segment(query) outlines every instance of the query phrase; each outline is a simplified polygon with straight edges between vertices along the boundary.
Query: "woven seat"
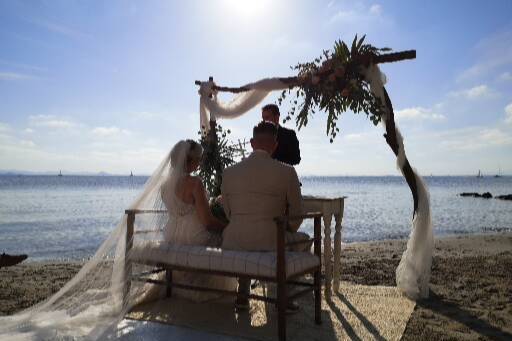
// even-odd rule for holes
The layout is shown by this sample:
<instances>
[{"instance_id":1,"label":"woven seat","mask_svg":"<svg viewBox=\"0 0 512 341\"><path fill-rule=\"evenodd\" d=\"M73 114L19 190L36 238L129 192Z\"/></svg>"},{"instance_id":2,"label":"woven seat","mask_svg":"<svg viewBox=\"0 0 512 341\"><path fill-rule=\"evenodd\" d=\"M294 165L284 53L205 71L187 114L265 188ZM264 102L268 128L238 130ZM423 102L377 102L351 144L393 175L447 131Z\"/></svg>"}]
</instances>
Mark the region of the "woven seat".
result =
<instances>
[{"instance_id":1,"label":"woven seat","mask_svg":"<svg viewBox=\"0 0 512 341\"><path fill-rule=\"evenodd\" d=\"M224 272L228 273L250 275L250 276L275 278L277 269L277 259L276 252L259 252L224 250L217 248L212 248L203 246L179 245L173 244L163 241L144 241L134 243L130 256L131 262L146 264L161 264L188 268L193 269ZM286 252L286 274L287 278L302 273L319 265L320 261L316 255L306 252L291 252Z\"/></svg>"}]
</instances>

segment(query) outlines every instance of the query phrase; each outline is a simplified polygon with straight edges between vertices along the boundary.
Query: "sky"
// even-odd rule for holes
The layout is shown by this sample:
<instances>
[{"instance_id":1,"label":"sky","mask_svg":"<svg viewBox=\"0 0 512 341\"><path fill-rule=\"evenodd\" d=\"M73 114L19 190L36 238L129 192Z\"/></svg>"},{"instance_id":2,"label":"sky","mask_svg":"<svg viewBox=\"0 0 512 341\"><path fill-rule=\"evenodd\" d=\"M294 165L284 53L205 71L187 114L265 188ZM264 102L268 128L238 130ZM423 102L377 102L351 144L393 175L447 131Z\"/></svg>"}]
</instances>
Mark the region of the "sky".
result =
<instances>
[{"instance_id":1,"label":"sky","mask_svg":"<svg viewBox=\"0 0 512 341\"><path fill-rule=\"evenodd\" d=\"M389 47L396 51L416 49L417 59L380 66L388 80L386 85L395 109L396 121L404 135L406 152L412 165L423 175L475 175L479 170L488 175L512 173L512 1L367 1L313 0L111 1L38 0L24 1L0 0L0 170L76 173L101 171L116 174L150 174L178 139L199 137L199 98L194 80L207 80L210 75L221 85L238 86L268 77L293 75L292 65L314 59L340 39L350 43L355 35L366 35L366 41L377 47ZM341 132L331 145L326 134L326 114L316 113L308 126L298 131L303 162L297 167L298 175L398 175L393 154L384 141L382 126L375 127L365 114L343 113L338 126ZM249 139L254 124L260 120L260 109L256 108L243 117L218 122L231 132L230 139ZM275 102L277 95L270 95L262 104ZM285 113L289 107L284 103L280 112ZM295 129L292 121L284 125Z\"/></svg>"}]
</instances>

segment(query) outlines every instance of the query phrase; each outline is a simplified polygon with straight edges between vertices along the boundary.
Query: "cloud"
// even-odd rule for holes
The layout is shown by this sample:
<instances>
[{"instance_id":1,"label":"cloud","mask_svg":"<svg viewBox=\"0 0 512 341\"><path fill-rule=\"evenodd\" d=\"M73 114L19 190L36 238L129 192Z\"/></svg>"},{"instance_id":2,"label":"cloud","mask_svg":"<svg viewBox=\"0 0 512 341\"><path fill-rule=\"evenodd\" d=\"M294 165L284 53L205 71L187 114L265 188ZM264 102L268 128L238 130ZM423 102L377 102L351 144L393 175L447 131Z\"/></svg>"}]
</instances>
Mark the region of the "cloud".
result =
<instances>
[{"instance_id":1,"label":"cloud","mask_svg":"<svg viewBox=\"0 0 512 341\"><path fill-rule=\"evenodd\" d=\"M42 72L46 72L49 70L46 68L37 66L21 63L9 61L4 59L0 59L0 64L2 64L17 68L27 69L33 71Z\"/></svg>"},{"instance_id":2,"label":"cloud","mask_svg":"<svg viewBox=\"0 0 512 341\"><path fill-rule=\"evenodd\" d=\"M6 123L4 123L0 122L0 133L4 133L9 132L13 129Z\"/></svg>"},{"instance_id":3,"label":"cloud","mask_svg":"<svg viewBox=\"0 0 512 341\"><path fill-rule=\"evenodd\" d=\"M21 73L13 72L0 72L0 81L15 81L26 80L35 79L36 77L29 75Z\"/></svg>"},{"instance_id":4,"label":"cloud","mask_svg":"<svg viewBox=\"0 0 512 341\"><path fill-rule=\"evenodd\" d=\"M35 147L35 143L33 141L29 140L20 140L19 142L20 146L24 147L28 147L30 148Z\"/></svg>"},{"instance_id":5,"label":"cloud","mask_svg":"<svg viewBox=\"0 0 512 341\"><path fill-rule=\"evenodd\" d=\"M511 73L507 71L508 72L503 72L498 78L499 80L504 81L512 81L512 75Z\"/></svg>"},{"instance_id":6,"label":"cloud","mask_svg":"<svg viewBox=\"0 0 512 341\"><path fill-rule=\"evenodd\" d=\"M493 90L486 85L480 85L467 89L450 92L449 95L452 97L461 97L470 100L488 99L489 98L495 97L499 94Z\"/></svg>"},{"instance_id":7,"label":"cloud","mask_svg":"<svg viewBox=\"0 0 512 341\"><path fill-rule=\"evenodd\" d=\"M382 12L382 6L378 4L375 4L371 6L369 10L370 12L371 13L376 15L380 15Z\"/></svg>"},{"instance_id":8,"label":"cloud","mask_svg":"<svg viewBox=\"0 0 512 341\"><path fill-rule=\"evenodd\" d=\"M512 125L512 102L505 107L505 122Z\"/></svg>"},{"instance_id":9,"label":"cloud","mask_svg":"<svg viewBox=\"0 0 512 341\"><path fill-rule=\"evenodd\" d=\"M27 128L22 131L25 133L31 134L35 131L34 130L30 128Z\"/></svg>"},{"instance_id":10,"label":"cloud","mask_svg":"<svg viewBox=\"0 0 512 341\"><path fill-rule=\"evenodd\" d=\"M77 30L64 25L44 20L35 19L29 21L36 25L44 28L52 32L72 38L76 39L85 38L91 38L92 36L88 34L83 33Z\"/></svg>"},{"instance_id":11,"label":"cloud","mask_svg":"<svg viewBox=\"0 0 512 341\"><path fill-rule=\"evenodd\" d=\"M37 115L33 116L29 116L30 124L41 127L56 129L65 129L75 127L76 125L75 123L65 119L60 119L53 115Z\"/></svg>"},{"instance_id":12,"label":"cloud","mask_svg":"<svg viewBox=\"0 0 512 341\"><path fill-rule=\"evenodd\" d=\"M331 24L339 23L340 22L344 24L351 24L360 27L363 25L369 26L369 25L377 23L381 25L390 21L390 19L384 17L383 12L382 6L378 4L374 4L369 7L358 4L352 8L344 8L337 11L329 18L328 23Z\"/></svg>"},{"instance_id":13,"label":"cloud","mask_svg":"<svg viewBox=\"0 0 512 341\"><path fill-rule=\"evenodd\" d=\"M434 137L440 141L440 145L450 150L471 151L483 149L487 149L493 147L499 147L512 145L512 136L511 132L500 128L478 127L471 127L467 128L459 129L445 131Z\"/></svg>"},{"instance_id":14,"label":"cloud","mask_svg":"<svg viewBox=\"0 0 512 341\"><path fill-rule=\"evenodd\" d=\"M480 77L487 76L492 72L499 68L512 64L512 45L508 42L512 41L512 31L506 31L504 32L496 33L480 41L474 48L479 56L479 60L473 65L462 72L457 79L459 81L466 81Z\"/></svg>"},{"instance_id":15,"label":"cloud","mask_svg":"<svg viewBox=\"0 0 512 341\"><path fill-rule=\"evenodd\" d=\"M444 115L434 112L430 109L422 107L412 107L396 111L396 116L401 120L429 120L438 121L446 119Z\"/></svg>"},{"instance_id":16,"label":"cloud","mask_svg":"<svg viewBox=\"0 0 512 341\"><path fill-rule=\"evenodd\" d=\"M113 126L111 127L97 127L93 129L91 131L94 135L104 137L108 137L117 136L121 134L127 135L130 132L127 130L118 128L118 127Z\"/></svg>"}]
</instances>

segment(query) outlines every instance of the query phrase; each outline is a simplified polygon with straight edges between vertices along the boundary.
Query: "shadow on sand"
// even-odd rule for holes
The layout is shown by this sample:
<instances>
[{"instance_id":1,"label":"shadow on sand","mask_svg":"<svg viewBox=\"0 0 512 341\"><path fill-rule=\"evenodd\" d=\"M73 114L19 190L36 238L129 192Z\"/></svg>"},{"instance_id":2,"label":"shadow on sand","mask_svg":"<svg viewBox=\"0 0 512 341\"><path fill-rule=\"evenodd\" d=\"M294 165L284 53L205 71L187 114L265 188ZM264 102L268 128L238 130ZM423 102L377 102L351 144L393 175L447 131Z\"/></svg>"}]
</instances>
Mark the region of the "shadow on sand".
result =
<instances>
[{"instance_id":1,"label":"shadow on sand","mask_svg":"<svg viewBox=\"0 0 512 341\"><path fill-rule=\"evenodd\" d=\"M490 324L486 321L479 318L458 305L443 299L443 297L430 290L430 296L428 299L417 301L418 306L432 311L445 316L450 319L458 322L464 325L480 335L493 339L502 340L512 340L512 334L502 330Z\"/></svg>"}]
</instances>

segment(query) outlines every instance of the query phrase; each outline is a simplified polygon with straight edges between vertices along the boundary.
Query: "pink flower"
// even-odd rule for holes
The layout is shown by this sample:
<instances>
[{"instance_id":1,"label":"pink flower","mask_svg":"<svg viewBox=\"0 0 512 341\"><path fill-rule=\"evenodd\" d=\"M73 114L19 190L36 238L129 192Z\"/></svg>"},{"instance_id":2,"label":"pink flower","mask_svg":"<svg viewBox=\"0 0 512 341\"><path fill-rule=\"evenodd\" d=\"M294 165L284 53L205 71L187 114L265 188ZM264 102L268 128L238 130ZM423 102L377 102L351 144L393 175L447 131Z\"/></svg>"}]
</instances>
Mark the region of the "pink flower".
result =
<instances>
[{"instance_id":1,"label":"pink flower","mask_svg":"<svg viewBox=\"0 0 512 341\"><path fill-rule=\"evenodd\" d=\"M338 67L337 69L336 67L335 73L336 77L340 78L344 76L345 72L345 69L342 67Z\"/></svg>"}]
</instances>

